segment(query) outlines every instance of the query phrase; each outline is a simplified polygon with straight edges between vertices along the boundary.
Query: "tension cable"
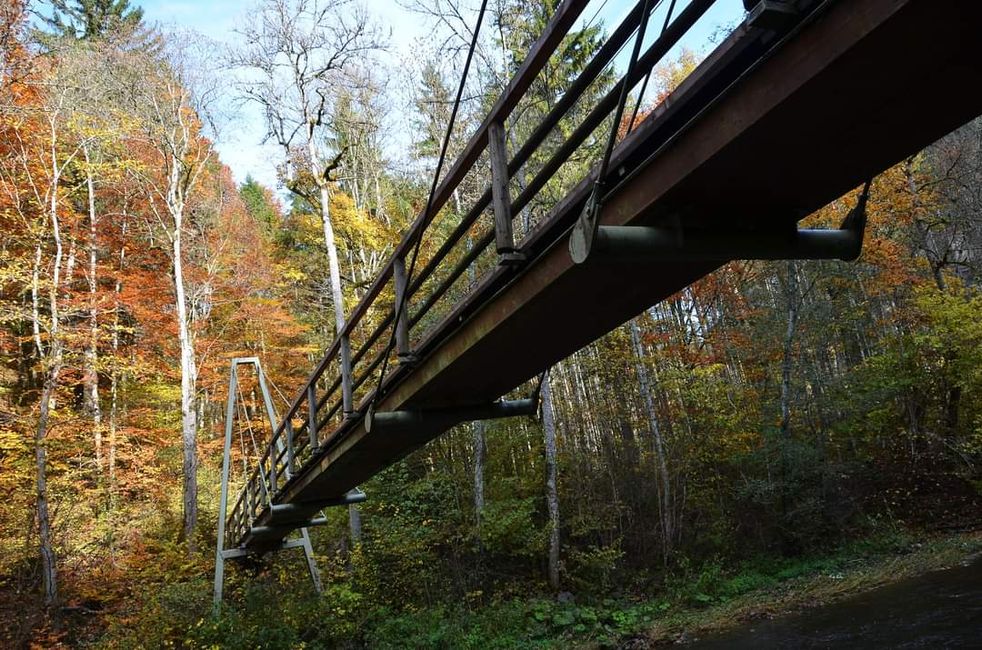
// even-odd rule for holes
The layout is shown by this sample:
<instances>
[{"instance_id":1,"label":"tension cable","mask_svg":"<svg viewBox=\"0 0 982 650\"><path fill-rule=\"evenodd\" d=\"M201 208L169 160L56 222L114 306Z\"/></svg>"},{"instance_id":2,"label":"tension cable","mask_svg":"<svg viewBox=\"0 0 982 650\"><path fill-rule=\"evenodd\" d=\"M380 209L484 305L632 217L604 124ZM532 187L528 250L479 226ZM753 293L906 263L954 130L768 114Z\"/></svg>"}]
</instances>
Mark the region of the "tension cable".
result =
<instances>
[{"instance_id":1,"label":"tension cable","mask_svg":"<svg viewBox=\"0 0 982 650\"><path fill-rule=\"evenodd\" d=\"M377 384L369 407L372 411L381 393L383 384L388 365L388 361L396 341L396 329L405 310L412 279L421 245L423 233L429 217L441 173L468 76L469 70L476 47L488 0L483 0L480 9L458 88L431 185L420 232L416 238L406 276L406 290L398 297L393 320L393 328L383 356L382 365Z\"/></svg>"}]
</instances>

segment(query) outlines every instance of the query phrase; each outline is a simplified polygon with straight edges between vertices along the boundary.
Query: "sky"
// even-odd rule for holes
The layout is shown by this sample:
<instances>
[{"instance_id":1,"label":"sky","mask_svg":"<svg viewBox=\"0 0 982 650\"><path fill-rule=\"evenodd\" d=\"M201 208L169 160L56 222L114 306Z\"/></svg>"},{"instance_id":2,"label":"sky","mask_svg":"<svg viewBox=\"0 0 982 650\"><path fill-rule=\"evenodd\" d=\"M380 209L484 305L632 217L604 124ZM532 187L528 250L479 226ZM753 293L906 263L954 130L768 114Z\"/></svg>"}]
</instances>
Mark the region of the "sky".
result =
<instances>
[{"instance_id":1,"label":"sky","mask_svg":"<svg viewBox=\"0 0 982 650\"><path fill-rule=\"evenodd\" d=\"M257 3L253 0L131 0L131 4L143 7L145 21L166 29L191 30L218 42L234 46L239 37L235 30L242 25ZM216 143L221 158L231 169L238 183L251 176L269 187L276 187L276 163L281 153L274 145L261 143L264 132L263 119L256 105L233 103L230 93L228 109L234 118L227 123ZM405 0L362 0L390 37L388 51L383 54L383 62L396 72L416 60L422 42L432 33L433 27L421 17L404 8ZM707 51L714 36L720 28L736 24L743 16L741 0L718 0L680 44L698 51ZM630 10L636 0L592 0L580 18L580 24L602 21L609 30L616 26ZM387 154L390 158L399 158L408 145L409 128L394 128L396 136L389 139ZM651 42L660 28L668 2L663 2L652 18L646 44ZM626 67L630 48L626 46L615 61L615 66L622 70ZM677 3L676 13L688 4L683 0ZM392 111L397 115L403 111Z\"/></svg>"}]
</instances>

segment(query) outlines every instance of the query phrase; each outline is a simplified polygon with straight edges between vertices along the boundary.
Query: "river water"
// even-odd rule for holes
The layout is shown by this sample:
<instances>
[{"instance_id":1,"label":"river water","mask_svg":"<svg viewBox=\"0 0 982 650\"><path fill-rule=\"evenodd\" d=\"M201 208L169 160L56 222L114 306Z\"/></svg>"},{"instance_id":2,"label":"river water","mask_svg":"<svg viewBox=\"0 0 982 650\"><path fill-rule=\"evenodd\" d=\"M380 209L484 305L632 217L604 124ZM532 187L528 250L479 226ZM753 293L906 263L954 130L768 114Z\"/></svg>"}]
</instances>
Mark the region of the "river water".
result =
<instances>
[{"instance_id":1,"label":"river water","mask_svg":"<svg viewBox=\"0 0 982 650\"><path fill-rule=\"evenodd\" d=\"M864 593L833 604L766 621L756 621L719 636L710 637L682 646L687 650L725 650L818 649L833 648L837 650L896 649L982 649L982 558L977 558L971 563L909 579Z\"/></svg>"}]
</instances>

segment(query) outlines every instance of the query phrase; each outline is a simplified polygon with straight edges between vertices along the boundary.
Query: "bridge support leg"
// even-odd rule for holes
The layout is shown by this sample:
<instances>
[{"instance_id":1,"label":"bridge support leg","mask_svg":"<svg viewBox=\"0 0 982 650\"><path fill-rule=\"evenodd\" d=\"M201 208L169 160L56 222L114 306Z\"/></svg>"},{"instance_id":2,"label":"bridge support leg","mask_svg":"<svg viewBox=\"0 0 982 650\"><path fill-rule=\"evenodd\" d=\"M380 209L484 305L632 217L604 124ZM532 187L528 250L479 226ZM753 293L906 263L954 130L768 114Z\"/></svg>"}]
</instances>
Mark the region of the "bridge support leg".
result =
<instances>
[{"instance_id":1,"label":"bridge support leg","mask_svg":"<svg viewBox=\"0 0 982 650\"><path fill-rule=\"evenodd\" d=\"M228 498L231 464L231 452L233 428L238 392L238 366L243 365L253 365L256 370L267 416L273 431L278 427L278 420L259 359L254 357L232 359L226 410L225 432L215 561L213 611L217 615L222 603L226 560L245 557L255 552L246 548L226 548L228 519ZM303 550L311 580L317 593L322 593L322 585L307 527L301 527L299 538L284 540L278 549L299 548ZM277 475L277 456L284 451L284 443L278 439L270 444L270 466L269 470L270 488L264 489L265 505L276 511L272 501L276 491ZM254 529L251 516L232 523L233 539L241 538L242 534ZM288 449L285 473L287 479L293 475L292 449ZM254 506L245 505L251 515ZM247 526L246 530L235 530L243 526ZM245 489L249 490L248 476ZM364 495L359 493L360 498L364 501Z\"/></svg>"},{"instance_id":2,"label":"bridge support leg","mask_svg":"<svg viewBox=\"0 0 982 650\"><path fill-rule=\"evenodd\" d=\"M315 590L318 594L322 594L323 590L319 572L317 568L307 528L301 528L300 531L303 543L302 547L304 552L308 570Z\"/></svg>"},{"instance_id":3,"label":"bridge support leg","mask_svg":"<svg viewBox=\"0 0 982 650\"><path fill-rule=\"evenodd\" d=\"M223 596L224 574L224 558L220 547L216 557L216 561L214 581L213 612L216 616L219 612Z\"/></svg>"},{"instance_id":4,"label":"bridge support leg","mask_svg":"<svg viewBox=\"0 0 982 650\"><path fill-rule=\"evenodd\" d=\"M227 400L221 483L221 487L216 548L213 607L216 615L220 606L223 591L225 551L224 547L226 534L225 530L227 514L229 478L230 472L232 431L235 409L237 389L237 360L233 360L231 367Z\"/></svg>"}]
</instances>

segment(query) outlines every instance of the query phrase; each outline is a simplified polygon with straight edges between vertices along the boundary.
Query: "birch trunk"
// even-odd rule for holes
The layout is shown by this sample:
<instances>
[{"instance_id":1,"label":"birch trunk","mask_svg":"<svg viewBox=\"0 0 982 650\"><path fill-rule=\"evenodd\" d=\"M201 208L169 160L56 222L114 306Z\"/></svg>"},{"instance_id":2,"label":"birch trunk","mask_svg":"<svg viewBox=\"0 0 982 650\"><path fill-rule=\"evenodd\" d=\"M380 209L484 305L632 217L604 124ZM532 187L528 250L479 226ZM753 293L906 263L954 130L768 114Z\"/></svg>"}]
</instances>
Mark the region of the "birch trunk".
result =
<instances>
[{"instance_id":1,"label":"birch trunk","mask_svg":"<svg viewBox=\"0 0 982 650\"><path fill-rule=\"evenodd\" d=\"M118 275L114 287L114 310L111 345L113 357L113 363L110 378L110 401L108 455L108 474L111 493L114 489L117 445L118 407L118 389L119 381L118 356L120 337L120 326L121 282ZM125 245L119 252L119 270L122 274L125 257ZM125 222L121 230L125 236L126 230Z\"/></svg>"},{"instance_id":2,"label":"birch trunk","mask_svg":"<svg viewBox=\"0 0 982 650\"><path fill-rule=\"evenodd\" d=\"M117 445L118 411L118 396L120 377L118 358L120 341L121 287L121 277L124 270L126 258L126 249L125 240L128 229L127 212L124 206L122 217L121 231L124 242L119 251L118 271L114 285L114 294L113 319L111 345L113 363L110 378L110 401L108 455L108 474L112 499L115 499L115 477Z\"/></svg>"},{"instance_id":3,"label":"birch trunk","mask_svg":"<svg viewBox=\"0 0 982 650\"><path fill-rule=\"evenodd\" d=\"M89 293L89 340L84 356L84 365L82 378L83 388L83 411L92 418L93 430L94 452L98 473L102 475L103 467L102 415L99 396L97 363L98 359L98 320L97 297L97 214L95 204L95 195L94 180L90 165L90 154L87 146L83 146L82 151L86 165L86 185L88 197L89 235L88 285Z\"/></svg>"},{"instance_id":4,"label":"birch trunk","mask_svg":"<svg viewBox=\"0 0 982 650\"><path fill-rule=\"evenodd\" d=\"M549 522L548 578L551 587L558 590L560 583L559 567L560 551L560 517L557 484L557 450L556 427L549 375L544 378L541 392L546 468L546 494Z\"/></svg>"},{"instance_id":5,"label":"birch trunk","mask_svg":"<svg viewBox=\"0 0 982 650\"><path fill-rule=\"evenodd\" d=\"M183 470L183 536L188 545L188 550L191 554L195 548L194 533L197 521L197 456L196 447L197 413L194 403L197 371L194 348L188 313L182 254L183 204L179 199L174 199L169 207L174 221L174 229L172 239L173 269L180 355ZM179 175L174 173L175 184Z\"/></svg>"},{"instance_id":6,"label":"birch trunk","mask_svg":"<svg viewBox=\"0 0 982 650\"><path fill-rule=\"evenodd\" d=\"M328 257L329 282L334 312L336 336L340 337L345 326L345 317L339 261L333 226L330 213L330 193L326 173L320 173L315 167L314 172L319 187L322 223L326 250ZM360 543L362 534L360 514L357 505L349 504L349 517L350 533L353 545ZM312 164L316 166L318 158L312 135L308 140L308 150Z\"/></svg>"},{"instance_id":7,"label":"birch trunk","mask_svg":"<svg viewBox=\"0 0 982 650\"><path fill-rule=\"evenodd\" d=\"M557 455L555 413L552 399L549 372L544 376L541 392L543 427L546 467L546 496L549 519L550 536L548 558L548 576L550 585L555 589L559 589L560 581L559 569L560 549L560 519L557 483ZM524 235L531 231L531 212L527 206L521 213ZM524 164L515 176L520 192L527 188L526 169ZM514 134L512 131L510 135L512 146L514 148Z\"/></svg>"},{"instance_id":8,"label":"birch trunk","mask_svg":"<svg viewBox=\"0 0 982 650\"><path fill-rule=\"evenodd\" d=\"M797 264L796 260L788 260L787 265L788 282L786 291L787 297L787 312L788 316L784 342L782 364L781 399L781 434L784 439L790 435L791 401L791 375L793 360L793 346L799 311Z\"/></svg>"},{"instance_id":9,"label":"birch trunk","mask_svg":"<svg viewBox=\"0 0 982 650\"><path fill-rule=\"evenodd\" d=\"M40 410L35 437L36 485L36 503L45 605L51 607L58 599L56 556L53 548L46 479L46 455L45 440L49 431L50 415L50 407L60 376L62 356L60 343L52 342L49 352L51 365L47 374L41 396Z\"/></svg>"},{"instance_id":10,"label":"birch trunk","mask_svg":"<svg viewBox=\"0 0 982 650\"><path fill-rule=\"evenodd\" d=\"M472 427L474 451L474 508L476 524L480 530L481 521L483 510L485 506L484 485L484 479L485 457L486 449L485 444L485 426L484 422L479 420L472 423Z\"/></svg>"},{"instance_id":11,"label":"birch trunk","mask_svg":"<svg viewBox=\"0 0 982 650\"><path fill-rule=\"evenodd\" d=\"M39 414L35 436L36 488L36 503L45 605L50 607L58 601L56 557L53 546L47 489L45 441L50 429L51 405L55 398L61 371L63 355L60 327L60 316L58 298L63 251L58 213L57 194L60 175L55 149L54 139L52 139L51 155L52 163L52 175L49 216L55 249L52 271L52 282L48 292L48 304L50 320L48 346L45 354L40 355L42 363L47 369L39 406ZM37 284L32 289L35 333L40 331L39 301L40 297ZM36 342L40 352L43 348L39 337ZM40 261L40 243L35 261ZM35 268L35 283L39 274L39 268Z\"/></svg>"},{"instance_id":12,"label":"birch trunk","mask_svg":"<svg viewBox=\"0 0 982 650\"><path fill-rule=\"evenodd\" d=\"M675 539L671 479L668 469L665 448L653 396L654 386L649 378L647 369L644 363L644 357L640 334L640 329L636 319L630 321L630 333L636 356L636 369L640 388L644 401L647 418L653 440L660 485L659 496L659 516L662 524L663 544L663 559L667 562Z\"/></svg>"}]
</instances>

